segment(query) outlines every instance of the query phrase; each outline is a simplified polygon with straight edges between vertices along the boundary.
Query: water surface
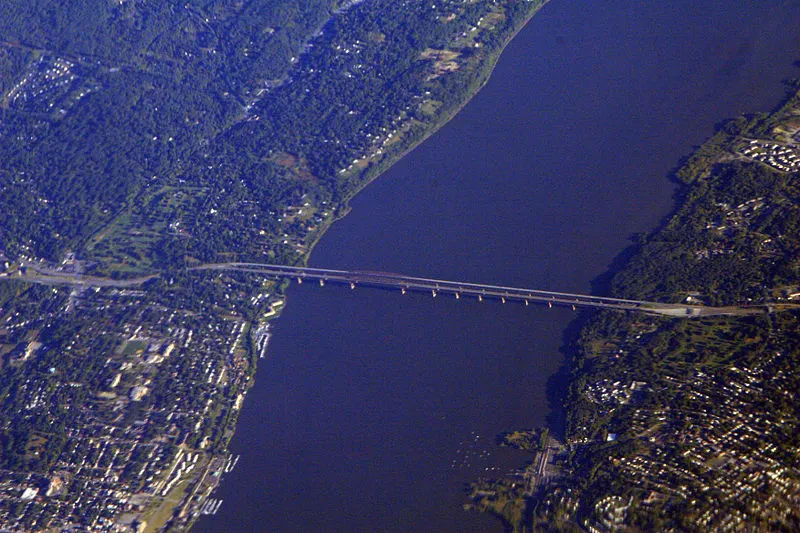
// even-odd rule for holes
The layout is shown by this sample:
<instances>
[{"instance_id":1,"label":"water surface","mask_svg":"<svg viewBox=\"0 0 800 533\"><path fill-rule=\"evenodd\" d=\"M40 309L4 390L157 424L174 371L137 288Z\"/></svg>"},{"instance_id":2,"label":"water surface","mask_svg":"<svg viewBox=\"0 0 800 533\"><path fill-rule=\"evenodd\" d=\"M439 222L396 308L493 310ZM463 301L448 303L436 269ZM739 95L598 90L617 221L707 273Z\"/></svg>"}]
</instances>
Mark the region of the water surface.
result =
<instances>
[{"instance_id":1,"label":"water surface","mask_svg":"<svg viewBox=\"0 0 800 533\"><path fill-rule=\"evenodd\" d=\"M653 229L670 211L673 186L666 177L679 160L710 135L717 123L740 113L770 110L783 96L782 79L799 74L793 63L800 55L800 3L788 1L753 2L706 0L661 2L552 0L508 47L486 88L450 123L353 200L351 214L324 237L312 256L312 266L393 271L420 276L576 292L590 290L590 281L604 271L634 233ZM542 425L551 409L546 392L547 382L562 362L561 337L574 314L569 310L408 295L377 290L303 284L290 288L288 307L276 324L267 359L260 362L255 385L246 400L231 450L243 455L236 470L225 478L216 496L225 499L217 517L201 519L195 530L213 532L501 531L499 524L488 517L462 512L463 485L479 476L520 466L527 457L494 447L494 436L504 430Z\"/></svg>"}]
</instances>

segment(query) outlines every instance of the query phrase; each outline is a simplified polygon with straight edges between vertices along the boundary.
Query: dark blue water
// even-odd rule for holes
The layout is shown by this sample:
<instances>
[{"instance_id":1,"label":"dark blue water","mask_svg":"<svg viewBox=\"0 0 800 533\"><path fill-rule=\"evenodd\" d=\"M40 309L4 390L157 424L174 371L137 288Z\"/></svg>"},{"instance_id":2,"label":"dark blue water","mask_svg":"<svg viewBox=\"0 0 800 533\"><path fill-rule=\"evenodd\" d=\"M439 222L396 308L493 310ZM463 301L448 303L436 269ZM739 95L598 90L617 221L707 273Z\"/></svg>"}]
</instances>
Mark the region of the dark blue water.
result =
<instances>
[{"instance_id":1,"label":"dark blue water","mask_svg":"<svg viewBox=\"0 0 800 533\"><path fill-rule=\"evenodd\" d=\"M715 124L738 113L771 110L783 97L782 79L800 74L793 64L800 56L800 2L719 0L657 2L552 0L508 47L487 87L449 124L352 201L352 213L329 232L312 255L313 266L393 271L422 276L569 291L588 291L590 283L628 243L631 233L653 229L670 210L673 187L666 178L672 167L713 132ZM358 289L304 285L290 288L288 308L276 323L267 359L261 361L254 387L246 399L232 450L243 455L236 470L225 478L216 496L225 500L217 517L200 520L196 531L342 531L500 531L497 521L461 510L465 482L522 464L526 457L491 444L499 431L543 424L551 409L546 392L547 382L562 362L561 338L573 315L570 311Z\"/></svg>"}]
</instances>

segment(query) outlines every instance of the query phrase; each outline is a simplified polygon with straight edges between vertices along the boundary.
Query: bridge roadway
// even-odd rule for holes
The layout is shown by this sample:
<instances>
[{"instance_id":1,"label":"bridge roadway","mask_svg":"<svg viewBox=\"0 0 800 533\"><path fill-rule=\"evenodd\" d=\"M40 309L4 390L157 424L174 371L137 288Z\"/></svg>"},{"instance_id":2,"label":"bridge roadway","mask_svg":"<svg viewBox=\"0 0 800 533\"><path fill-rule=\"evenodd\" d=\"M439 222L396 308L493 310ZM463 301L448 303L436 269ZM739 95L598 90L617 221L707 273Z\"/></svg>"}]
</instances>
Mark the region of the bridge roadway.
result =
<instances>
[{"instance_id":1,"label":"bridge roadway","mask_svg":"<svg viewBox=\"0 0 800 533\"><path fill-rule=\"evenodd\" d=\"M304 281L316 281L323 285L327 282L349 284L352 289L359 285L375 287L400 289L403 294L408 291L427 292L434 297L444 294L449 294L459 298L468 296L480 300L487 298L499 300L504 303L508 301L519 301L527 305L531 303L577 307L589 307L633 311L682 317L716 314L735 314L712 308L693 305L670 304L569 293L443 280L408 276L394 273L363 271L351 271L252 263L221 263L194 267L193 270L216 270L250 272L272 277L296 279L300 284Z\"/></svg>"}]
</instances>

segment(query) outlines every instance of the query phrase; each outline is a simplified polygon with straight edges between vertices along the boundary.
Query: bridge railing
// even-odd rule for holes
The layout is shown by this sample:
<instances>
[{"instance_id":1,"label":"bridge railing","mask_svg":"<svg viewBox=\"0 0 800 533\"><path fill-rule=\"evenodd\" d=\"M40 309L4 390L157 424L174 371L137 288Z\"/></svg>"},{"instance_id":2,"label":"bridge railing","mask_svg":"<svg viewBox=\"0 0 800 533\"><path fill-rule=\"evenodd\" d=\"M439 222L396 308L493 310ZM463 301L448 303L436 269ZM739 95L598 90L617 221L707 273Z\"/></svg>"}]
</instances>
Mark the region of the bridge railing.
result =
<instances>
[{"instance_id":1,"label":"bridge railing","mask_svg":"<svg viewBox=\"0 0 800 533\"><path fill-rule=\"evenodd\" d=\"M655 307L665 307L686 308L686 306L617 298L505 286L426 278L386 272L366 271L361 270L355 271L253 263L226 263L217 267L222 269L249 271L279 277L297 278L298 280L309 279L356 284L405 289L409 290L442 292L517 300L525 300L566 305L583 306L646 311Z\"/></svg>"}]
</instances>

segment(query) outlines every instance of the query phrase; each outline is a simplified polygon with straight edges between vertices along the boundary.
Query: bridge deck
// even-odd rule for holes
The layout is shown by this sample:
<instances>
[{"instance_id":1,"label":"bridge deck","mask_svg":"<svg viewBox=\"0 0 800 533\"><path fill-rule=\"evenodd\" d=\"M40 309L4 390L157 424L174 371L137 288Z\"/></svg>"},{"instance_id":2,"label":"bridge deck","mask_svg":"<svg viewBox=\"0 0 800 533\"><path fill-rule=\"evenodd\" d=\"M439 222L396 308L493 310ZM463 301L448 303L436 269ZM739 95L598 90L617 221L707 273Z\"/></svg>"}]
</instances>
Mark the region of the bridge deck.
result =
<instances>
[{"instance_id":1,"label":"bridge deck","mask_svg":"<svg viewBox=\"0 0 800 533\"><path fill-rule=\"evenodd\" d=\"M353 288L359 285L386 288L395 288L404 291L420 291L429 292L434 296L441 294L453 294L457 297L470 296L478 299L491 298L506 301L521 301L527 303L545 303L549 305L562 305L636 311L674 316L689 316L708 315L709 308L703 306L672 304L551 291L416 277L384 272L353 271L252 263L226 263L215 265L207 265L196 269L206 269L251 272L273 277L286 277L302 281L306 280L349 284Z\"/></svg>"},{"instance_id":2,"label":"bridge deck","mask_svg":"<svg viewBox=\"0 0 800 533\"><path fill-rule=\"evenodd\" d=\"M352 271L253 263L220 263L197 266L190 269L196 271L209 270L249 272L271 277L297 279L300 283L304 280L317 280L322 284L329 282L349 284L353 289L358 285L399 289L403 291L422 291L431 293L434 297L440 294L452 294L457 298L468 296L478 299L489 298L505 301L520 301L526 303L540 303L550 305L566 305L574 308L587 307L633 311L677 317L687 317L721 315L748 315L800 308L798 304L782 302L761 305L718 307L665 303L604 297L580 294L416 277L384 272ZM64 272L37 265L27 265L13 276L0 275L0 280L17 280L49 285L73 285L89 287L130 287L140 285L151 279L156 278L158 274L144 275L138 278L121 280Z\"/></svg>"}]
</instances>

